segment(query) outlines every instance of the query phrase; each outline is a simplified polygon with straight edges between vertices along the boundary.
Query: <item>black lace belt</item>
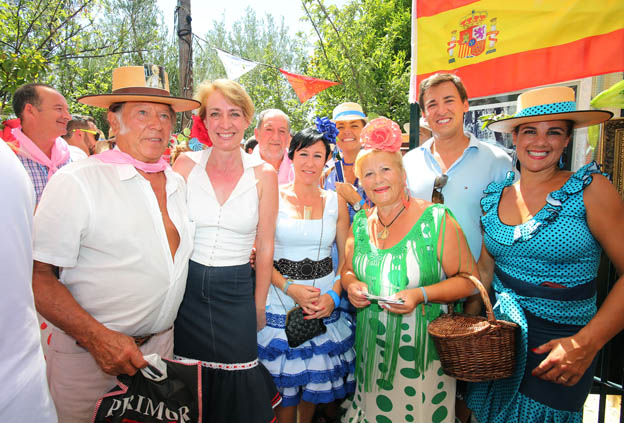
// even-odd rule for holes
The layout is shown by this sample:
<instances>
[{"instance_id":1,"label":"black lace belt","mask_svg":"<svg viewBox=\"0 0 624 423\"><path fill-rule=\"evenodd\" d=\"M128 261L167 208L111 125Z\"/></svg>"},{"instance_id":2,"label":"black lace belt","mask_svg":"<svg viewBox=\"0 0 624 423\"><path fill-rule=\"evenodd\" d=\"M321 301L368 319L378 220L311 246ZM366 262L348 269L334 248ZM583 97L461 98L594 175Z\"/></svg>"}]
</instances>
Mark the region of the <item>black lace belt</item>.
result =
<instances>
[{"instance_id":1,"label":"black lace belt","mask_svg":"<svg viewBox=\"0 0 624 423\"><path fill-rule=\"evenodd\" d=\"M333 265L331 257L327 257L318 261L309 260L309 258L299 261L293 261L282 258L274 262L274 267L283 275L296 280L309 280L321 278L329 274L333 271Z\"/></svg>"}]
</instances>

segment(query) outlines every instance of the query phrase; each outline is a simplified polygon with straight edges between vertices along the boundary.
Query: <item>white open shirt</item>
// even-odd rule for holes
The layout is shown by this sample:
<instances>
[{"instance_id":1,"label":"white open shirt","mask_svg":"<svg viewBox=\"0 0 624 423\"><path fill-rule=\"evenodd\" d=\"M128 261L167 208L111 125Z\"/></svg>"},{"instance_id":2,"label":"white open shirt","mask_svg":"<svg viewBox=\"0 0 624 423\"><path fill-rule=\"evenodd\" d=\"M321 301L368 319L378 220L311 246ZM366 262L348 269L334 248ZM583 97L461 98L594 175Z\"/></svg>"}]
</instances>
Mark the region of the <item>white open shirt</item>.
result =
<instances>
[{"instance_id":1,"label":"white open shirt","mask_svg":"<svg viewBox=\"0 0 624 423\"><path fill-rule=\"evenodd\" d=\"M94 156L67 166L57 172L47 185L36 211L34 223L34 260L61 267L60 279L80 305L97 320L108 328L133 336L141 336L162 331L172 326L184 293L188 269L188 261L193 248L194 229L188 217L185 183L182 177L169 169L165 171L168 213L180 236L180 243L173 261L156 197L148 181L140 175L132 165L102 163Z\"/></svg>"}]
</instances>

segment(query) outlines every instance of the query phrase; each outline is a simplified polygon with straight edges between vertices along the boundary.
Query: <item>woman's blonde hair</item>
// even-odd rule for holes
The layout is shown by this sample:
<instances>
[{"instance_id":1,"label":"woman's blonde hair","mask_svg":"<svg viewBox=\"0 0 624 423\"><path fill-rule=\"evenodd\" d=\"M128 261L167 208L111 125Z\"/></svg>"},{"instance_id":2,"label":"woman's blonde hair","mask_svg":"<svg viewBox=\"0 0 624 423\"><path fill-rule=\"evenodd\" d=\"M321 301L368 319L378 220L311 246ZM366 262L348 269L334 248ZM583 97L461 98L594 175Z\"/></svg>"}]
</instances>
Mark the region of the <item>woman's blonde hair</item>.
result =
<instances>
[{"instance_id":1,"label":"woman's blonde hair","mask_svg":"<svg viewBox=\"0 0 624 423\"><path fill-rule=\"evenodd\" d=\"M246 119L251 123L254 113L254 107L253 102L245 90L241 85L234 81L226 79L218 79L211 82L207 81L201 83L195 96L196 100L200 101L201 105L198 112L200 118L205 120L206 110L206 100L214 91L218 91L232 104L241 108Z\"/></svg>"},{"instance_id":2,"label":"woman's blonde hair","mask_svg":"<svg viewBox=\"0 0 624 423\"><path fill-rule=\"evenodd\" d=\"M358 154L355 160L354 165L354 172L357 178L361 180L362 176L361 171L362 173L361 164L363 159L373 154L383 153L387 153L392 159L395 164L401 172L405 173L403 165L403 157L400 151L393 152L389 152L380 150L372 149L362 149Z\"/></svg>"}]
</instances>

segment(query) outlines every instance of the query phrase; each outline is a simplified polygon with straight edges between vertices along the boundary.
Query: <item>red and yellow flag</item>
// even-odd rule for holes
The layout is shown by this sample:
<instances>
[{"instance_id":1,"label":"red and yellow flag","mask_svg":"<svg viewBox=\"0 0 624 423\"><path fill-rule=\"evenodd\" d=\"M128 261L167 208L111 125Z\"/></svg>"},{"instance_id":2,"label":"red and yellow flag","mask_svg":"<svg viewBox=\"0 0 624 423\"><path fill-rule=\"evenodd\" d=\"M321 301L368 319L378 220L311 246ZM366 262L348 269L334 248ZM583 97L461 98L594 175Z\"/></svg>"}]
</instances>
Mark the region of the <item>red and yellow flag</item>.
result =
<instances>
[{"instance_id":1,"label":"red and yellow flag","mask_svg":"<svg viewBox=\"0 0 624 423\"><path fill-rule=\"evenodd\" d=\"M541 0L519 1L483 0L413 0L412 21L412 77L410 89L410 103L417 100L417 87L421 80L437 72L452 72L461 77L471 97L478 97L624 70L624 0Z\"/></svg>"}]
</instances>

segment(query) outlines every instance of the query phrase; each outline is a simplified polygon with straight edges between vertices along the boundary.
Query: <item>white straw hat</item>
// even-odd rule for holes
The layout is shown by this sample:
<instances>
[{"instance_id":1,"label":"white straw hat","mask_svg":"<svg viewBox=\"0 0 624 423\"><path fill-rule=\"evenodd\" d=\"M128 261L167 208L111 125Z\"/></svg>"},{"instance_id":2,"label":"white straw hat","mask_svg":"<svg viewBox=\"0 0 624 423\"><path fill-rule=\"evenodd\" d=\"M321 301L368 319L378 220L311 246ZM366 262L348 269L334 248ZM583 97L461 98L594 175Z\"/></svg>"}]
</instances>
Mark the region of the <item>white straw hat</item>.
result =
<instances>
[{"instance_id":1,"label":"white straw hat","mask_svg":"<svg viewBox=\"0 0 624 423\"><path fill-rule=\"evenodd\" d=\"M359 104L352 102L346 102L341 104L334 108L332 121L336 122L339 121L352 120L356 120L361 119L368 123L368 118L364 113L362 108Z\"/></svg>"}]
</instances>

